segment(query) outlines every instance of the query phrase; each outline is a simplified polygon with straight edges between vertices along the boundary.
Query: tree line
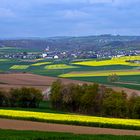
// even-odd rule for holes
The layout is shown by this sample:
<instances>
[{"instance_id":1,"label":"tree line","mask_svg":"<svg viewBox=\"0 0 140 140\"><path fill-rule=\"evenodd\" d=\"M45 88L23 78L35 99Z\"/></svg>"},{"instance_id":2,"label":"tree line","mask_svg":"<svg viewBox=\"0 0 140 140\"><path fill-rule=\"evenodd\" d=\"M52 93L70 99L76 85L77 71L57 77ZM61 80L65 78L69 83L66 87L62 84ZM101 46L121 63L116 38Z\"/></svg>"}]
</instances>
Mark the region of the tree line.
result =
<instances>
[{"instance_id":1,"label":"tree line","mask_svg":"<svg viewBox=\"0 0 140 140\"><path fill-rule=\"evenodd\" d=\"M22 87L24 88L16 89L12 89L8 92L0 90L0 107L18 107L31 108L35 108L39 107L39 103L43 100L43 96L40 90L34 88L30 88Z\"/></svg>"},{"instance_id":2,"label":"tree line","mask_svg":"<svg viewBox=\"0 0 140 140\"><path fill-rule=\"evenodd\" d=\"M100 86L99 84L89 84L91 85L85 84L81 85L75 84L70 84L64 85L59 79L52 84L50 98L52 107L58 110L62 110L70 112L80 113L84 114L93 115L103 116L121 118L127 118L140 119L140 98L137 94L132 94L129 98L126 93L123 91L119 92L112 89L104 86Z\"/></svg>"}]
</instances>

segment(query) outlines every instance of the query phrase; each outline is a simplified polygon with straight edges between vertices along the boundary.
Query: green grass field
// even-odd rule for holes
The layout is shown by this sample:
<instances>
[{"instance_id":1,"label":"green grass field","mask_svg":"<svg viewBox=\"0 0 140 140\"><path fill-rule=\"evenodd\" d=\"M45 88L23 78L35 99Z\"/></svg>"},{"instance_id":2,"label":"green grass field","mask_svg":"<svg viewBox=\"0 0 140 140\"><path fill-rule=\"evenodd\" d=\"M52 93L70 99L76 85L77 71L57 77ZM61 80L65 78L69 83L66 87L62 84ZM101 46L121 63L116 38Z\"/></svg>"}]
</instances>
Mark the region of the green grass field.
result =
<instances>
[{"instance_id":1,"label":"green grass field","mask_svg":"<svg viewBox=\"0 0 140 140\"><path fill-rule=\"evenodd\" d=\"M30 131L25 131L9 130L0 130L0 140L139 140L140 138L140 136L121 136L105 135L81 135L69 133L64 133L50 132L46 132Z\"/></svg>"},{"instance_id":2,"label":"green grass field","mask_svg":"<svg viewBox=\"0 0 140 140\"><path fill-rule=\"evenodd\" d=\"M140 90L140 86L139 85L135 85L136 82L136 84L140 84L140 75L132 75L134 76L128 75L130 76L120 76L120 80L122 83L125 82L133 83L135 84L128 84L130 85L126 84L110 83L109 83L107 79L109 77L105 76L101 76L97 77L96 76L92 77L93 76L89 77L77 77L71 78L69 79L84 81L90 82L94 82L104 84L116 86L120 87L124 87L132 89Z\"/></svg>"}]
</instances>

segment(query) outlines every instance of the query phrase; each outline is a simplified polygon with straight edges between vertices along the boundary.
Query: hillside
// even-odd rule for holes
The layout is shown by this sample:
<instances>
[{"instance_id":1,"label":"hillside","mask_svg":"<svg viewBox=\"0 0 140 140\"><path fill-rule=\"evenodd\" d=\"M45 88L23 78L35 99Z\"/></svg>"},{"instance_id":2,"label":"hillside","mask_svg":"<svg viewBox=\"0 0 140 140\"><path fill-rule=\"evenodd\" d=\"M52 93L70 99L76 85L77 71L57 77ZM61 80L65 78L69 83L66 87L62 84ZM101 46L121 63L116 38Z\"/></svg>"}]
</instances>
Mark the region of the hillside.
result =
<instances>
[{"instance_id":1,"label":"hillside","mask_svg":"<svg viewBox=\"0 0 140 140\"><path fill-rule=\"evenodd\" d=\"M101 36L96 36L70 37L59 37L41 38L36 38L20 39L16 39L0 40L0 47L6 46L11 47L16 47L18 48L44 50L48 45L50 48L50 50L73 50L77 49L86 50L98 51L101 49L105 51L111 50L112 52L115 48L115 50L139 50L140 46L140 36L123 36L103 35L99 35Z\"/></svg>"}]
</instances>

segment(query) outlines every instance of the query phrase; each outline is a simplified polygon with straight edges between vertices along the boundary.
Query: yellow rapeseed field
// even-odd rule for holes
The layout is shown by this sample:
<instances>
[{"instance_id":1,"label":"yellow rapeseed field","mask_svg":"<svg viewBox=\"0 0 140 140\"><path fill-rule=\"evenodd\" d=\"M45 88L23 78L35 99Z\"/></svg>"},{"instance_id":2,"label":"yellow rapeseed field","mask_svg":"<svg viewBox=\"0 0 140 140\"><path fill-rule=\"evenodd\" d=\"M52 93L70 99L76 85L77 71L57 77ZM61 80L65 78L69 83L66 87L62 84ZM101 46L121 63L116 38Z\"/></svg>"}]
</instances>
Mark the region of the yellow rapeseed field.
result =
<instances>
[{"instance_id":1,"label":"yellow rapeseed field","mask_svg":"<svg viewBox=\"0 0 140 140\"><path fill-rule=\"evenodd\" d=\"M32 66L39 66L44 65L51 64L51 62L40 62L32 64Z\"/></svg>"},{"instance_id":2,"label":"yellow rapeseed field","mask_svg":"<svg viewBox=\"0 0 140 140\"><path fill-rule=\"evenodd\" d=\"M8 110L0 109L0 117L10 118L15 119L20 119L31 120L47 122L56 122L60 123L73 124L86 125L93 126L98 124L98 126L107 127L113 127L117 128L115 126L123 127L128 128L135 128L140 129L140 120L124 119L109 118L101 117L86 116L82 115L63 114L47 113L36 112L24 111Z\"/></svg>"},{"instance_id":3,"label":"yellow rapeseed field","mask_svg":"<svg viewBox=\"0 0 140 140\"><path fill-rule=\"evenodd\" d=\"M21 69L26 69L30 66L28 65L12 65L14 66L10 67L10 69L16 69L14 70L18 69L23 70Z\"/></svg>"},{"instance_id":4,"label":"yellow rapeseed field","mask_svg":"<svg viewBox=\"0 0 140 140\"><path fill-rule=\"evenodd\" d=\"M99 76L108 76L114 74L116 74L120 76L136 75L140 75L140 71L138 70L121 70L123 71L119 70L105 70L103 71L97 71L83 72L77 73L79 72L72 72L60 75L58 76L60 77L64 77L62 78L69 77L84 77Z\"/></svg>"},{"instance_id":5,"label":"yellow rapeseed field","mask_svg":"<svg viewBox=\"0 0 140 140\"><path fill-rule=\"evenodd\" d=\"M9 61L9 59L0 59L0 62L4 62Z\"/></svg>"},{"instance_id":6,"label":"yellow rapeseed field","mask_svg":"<svg viewBox=\"0 0 140 140\"><path fill-rule=\"evenodd\" d=\"M109 60L107 60L95 61L97 60L87 61L78 62L72 63L78 65L93 66L103 66L116 65L120 65L135 66L140 66L140 63L136 63L126 62L130 60L132 61L133 60L139 60L140 62L140 56L125 56L123 57L113 58Z\"/></svg>"},{"instance_id":7,"label":"yellow rapeseed field","mask_svg":"<svg viewBox=\"0 0 140 140\"><path fill-rule=\"evenodd\" d=\"M64 64L54 64L56 65L51 65L45 66L45 69L53 70L58 69L66 69L75 68L79 68L77 66L73 66Z\"/></svg>"}]
</instances>

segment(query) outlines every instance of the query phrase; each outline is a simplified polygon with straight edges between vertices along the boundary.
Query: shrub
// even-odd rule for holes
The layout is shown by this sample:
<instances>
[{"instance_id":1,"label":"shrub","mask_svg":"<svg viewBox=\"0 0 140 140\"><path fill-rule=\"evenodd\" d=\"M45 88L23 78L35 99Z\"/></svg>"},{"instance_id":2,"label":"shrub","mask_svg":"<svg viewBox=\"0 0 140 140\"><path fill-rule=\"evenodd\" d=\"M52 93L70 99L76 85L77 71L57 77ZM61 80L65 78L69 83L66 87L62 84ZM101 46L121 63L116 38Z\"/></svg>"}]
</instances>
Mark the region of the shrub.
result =
<instances>
[{"instance_id":1,"label":"shrub","mask_svg":"<svg viewBox=\"0 0 140 140\"><path fill-rule=\"evenodd\" d=\"M129 112L128 113L130 118L140 119L140 97L134 94L130 97L130 98L128 102L128 106Z\"/></svg>"},{"instance_id":2,"label":"shrub","mask_svg":"<svg viewBox=\"0 0 140 140\"><path fill-rule=\"evenodd\" d=\"M0 106L4 107L2 106L18 107L23 107L28 108L26 107L34 108L38 107L40 102L41 101L43 100L43 96L40 90L33 88L28 88L24 87L20 89L12 89L8 92L0 91Z\"/></svg>"},{"instance_id":3,"label":"shrub","mask_svg":"<svg viewBox=\"0 0 140 140\"><path fill-rule=\"evenodd\" d=\"M108 76L108 82L113 83L114 82L118 82L120 78L119 77L117 74L112 74Z\"/></svg>"},{"instance_id":4,"label":"shrub","mask_svg":"<svg viewBox=\"0 0 140 140\"><path fill-rule=\"evenodd\" d=\"M7 106L9 106L9 94L5 91L1 90L0 93L0 107Z\"/></svg>"}]
</instances>

